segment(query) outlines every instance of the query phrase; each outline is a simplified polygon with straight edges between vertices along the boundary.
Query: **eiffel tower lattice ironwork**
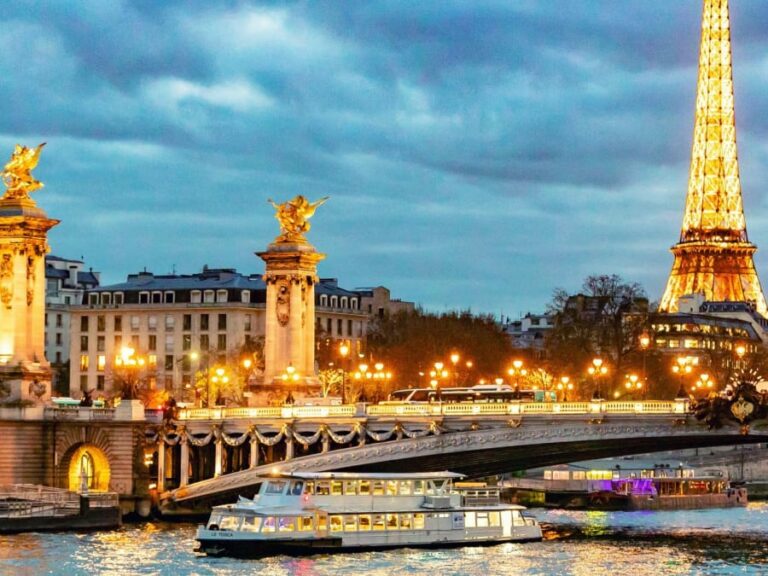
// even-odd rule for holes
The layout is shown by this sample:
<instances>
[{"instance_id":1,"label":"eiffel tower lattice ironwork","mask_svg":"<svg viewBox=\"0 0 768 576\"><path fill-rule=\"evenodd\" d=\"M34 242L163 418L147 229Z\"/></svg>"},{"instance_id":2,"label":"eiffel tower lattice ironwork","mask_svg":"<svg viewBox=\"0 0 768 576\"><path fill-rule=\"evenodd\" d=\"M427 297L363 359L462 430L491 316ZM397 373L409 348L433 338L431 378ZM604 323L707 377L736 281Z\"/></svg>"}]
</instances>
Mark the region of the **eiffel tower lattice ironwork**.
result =
<instances>
[{"instance_id":1,"label":"eiffel tower lattice ironwork","mask_svg":"<svg viewBox=\"0 0 768 576\"><path fill-rule=\"evenodd\" d=\"M688 294L702 293L708 301L731 301L751 303L757 312L766 316L766 302L752 257L757 248L748 239L742 201L737 152L731 56L730 25L728 0L704 0L693 145L684 218L679 242L672 249L674 262L660 306L660 311L677 312L679 297Z\"/></svg>"}]
</instances>

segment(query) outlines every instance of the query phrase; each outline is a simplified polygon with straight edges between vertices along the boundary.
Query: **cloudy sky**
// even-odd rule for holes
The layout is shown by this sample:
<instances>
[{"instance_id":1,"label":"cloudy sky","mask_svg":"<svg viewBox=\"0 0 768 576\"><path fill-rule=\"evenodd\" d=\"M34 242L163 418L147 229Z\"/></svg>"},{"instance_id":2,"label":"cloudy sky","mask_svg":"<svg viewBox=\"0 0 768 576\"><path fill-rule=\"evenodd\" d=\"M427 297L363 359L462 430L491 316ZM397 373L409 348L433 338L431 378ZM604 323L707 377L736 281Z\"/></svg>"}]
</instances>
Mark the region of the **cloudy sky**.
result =
<instances>
[{"instance_id":1,"label":"cloudy sky","mask_svg":"<svg viewBox=\"0 0 768 576\"><path fill-rule=\"evenodd\" d=\"M620 0L322 1L292 2L115 0L28 2L3 2L0 42L0 156L10 155L13 144L48 142L36 174L47 186L33 196L49 215L62 221L49 237L54 255L84 259L109 284L145 267L156 273L199 271L204 264L262 273L263 264L256 256L279 232L267 197L285 201L297 194L332 197L315 215L308 238L329 257L320 266L320 276L337 276L344 287L387 285L396 297L417 301L433 311L459 308L512 316L543 309L556 286L575 292L587 274L615 273L644 285L652 299L660 298L681 224L692 133L701 0ZM765 283L768 254L768 1L731 1L739 154L750 239L758 245L757 264Z\"/></svg>"}]
</instances>

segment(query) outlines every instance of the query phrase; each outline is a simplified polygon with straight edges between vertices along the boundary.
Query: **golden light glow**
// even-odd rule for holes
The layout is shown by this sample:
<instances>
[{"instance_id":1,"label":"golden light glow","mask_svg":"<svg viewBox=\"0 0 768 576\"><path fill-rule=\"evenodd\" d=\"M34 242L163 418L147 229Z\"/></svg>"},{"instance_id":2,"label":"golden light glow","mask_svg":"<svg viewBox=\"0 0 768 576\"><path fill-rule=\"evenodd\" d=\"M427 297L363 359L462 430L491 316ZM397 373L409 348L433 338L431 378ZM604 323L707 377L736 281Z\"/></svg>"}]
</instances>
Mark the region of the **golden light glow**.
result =
<instances>
[{"instance_id":1,"label":"golden light glow","mask_svg":"<svg viewBox=\"0 0 768 576\"><path fill-rule=\"evenodd\" d=\"M342 344L339 348L339 352L342 357L342 358L346 358L349 353L350 350L348 345L346 344Z\"/></svg>"},{"instance_id":2,"label":"golden light glow","mask_svg":"<svg viewBox=\"0 0 768 576\"><path fill-rule=\"evenodd\" d=\"M748 239L742 201L737 153L731 54L729 7L727 0L704 0L693 145L685 210L679 243L673 249L674 263L659 307L659 311L674 312L678 310L680 296L699 293L708 301L732 301L753 303L758 313L765 315L768 311L753 259L756 248Z\"/></svg>"}]
</instances>

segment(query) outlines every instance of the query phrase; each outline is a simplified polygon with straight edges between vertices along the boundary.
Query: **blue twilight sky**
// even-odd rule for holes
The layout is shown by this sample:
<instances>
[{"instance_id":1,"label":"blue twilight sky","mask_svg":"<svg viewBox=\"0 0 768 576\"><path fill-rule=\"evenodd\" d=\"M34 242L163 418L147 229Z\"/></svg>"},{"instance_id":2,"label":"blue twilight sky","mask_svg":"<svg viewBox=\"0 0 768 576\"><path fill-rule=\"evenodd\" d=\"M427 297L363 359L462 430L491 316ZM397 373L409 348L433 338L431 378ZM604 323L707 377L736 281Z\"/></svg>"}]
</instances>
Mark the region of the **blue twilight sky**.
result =
<instances>
[{"instance_id":1,"label":"blue twilight sky","mask_svg":"<svg viewBox=\"0 0 768 576\"><path fill-rule=\"evenodd\" d=\"M204 264L262 273L263 264L256 256L279 232L267 197L284 200L302 192L312 200L331 195L312 221L309 239L329 257L320 265L320 276L337 276L344 287L386 284L396 297L417 301L432 310L463 308L512 316L543 309L555 286L575 292L587 274L616 273L644 285L652 299L659 299L672 259L667 249L676 242L682 217L692 133L701 0L421 0L267 2L223 1L16 0L0 6L0 160L4 161L15 143L48 142L36 174L47 186L34 196L49 216L63 220L49 237L54 255L81 258L111 284L144 267L156 273L199 271ZM739 152L750 239L758 245L757 266L764 279L768 257L768 1L731 0Z\"/></svg>"}]
</instances>

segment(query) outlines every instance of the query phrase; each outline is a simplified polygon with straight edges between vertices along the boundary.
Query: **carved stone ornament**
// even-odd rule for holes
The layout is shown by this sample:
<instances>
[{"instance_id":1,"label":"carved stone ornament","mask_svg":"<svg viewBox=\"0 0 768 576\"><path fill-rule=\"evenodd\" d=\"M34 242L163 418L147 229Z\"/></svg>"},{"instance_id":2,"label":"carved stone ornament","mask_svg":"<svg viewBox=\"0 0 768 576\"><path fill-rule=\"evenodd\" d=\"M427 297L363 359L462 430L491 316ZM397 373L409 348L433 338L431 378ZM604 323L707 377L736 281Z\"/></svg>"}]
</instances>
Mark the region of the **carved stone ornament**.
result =
<instances>
[{"instance_id":1,"label":"carved stone ornament","mask_svg":"<svg viewBox=\"0 0 768 576\"><path fill-rule=\"evenodd\" d=\"M739 397L739 398L731 407L731 413L736 417L739 422L744 423L754 411L755 407L751 402L746 401L743 397Z\"/></svg>"},{"instance_id":2,"label":"carved stone ornament","mask_svg":"<svg viewBox=\"0 0 768 576\"><path fill-rule=\"evenodd\" d=\"M37 398L41 398L46 392L46 384L37 380L33 380L35 381L30 382L28 391L30 395L36 396Z\"/></svg>"},{"instance_id":3,"label":"carved stone ornament","mask_svg":"<svg viewBox=\"0 0 768 576\"><path fill-rule=\"evenodd\" d=\"M35 258L30 256L27 259L27 267L26 274L27 278L26 295L27 305L31 306L34 298L35 278Z\"/></svg>"},{"instance_id":4,"label":"carved stone ornament","mask_svg":"<svg viewBox=\"0 0 768 576\"><path fill-rule=\"evenodd\" d=\"M13 263L11 254L4 253L0 258L0 300L7 310L11 308L13 296Z\"/></svg>"},{"instance_id":5,"label":"carved stone ornament","mask_svg":"<svg viewBox=\"0 0 768 576\"><path fill-rule=\"evenodd\" d=\"M285 280L282 280L277 283L276 288L277 293L276 298L276 313L279 325L281 326L287 326L290 318L290 286L289 282Z\"/></svg>"},{"instance_id":6,"label":"carved stone ornament","mask_svg":"<svg viewBox=\"0 0 768 576\"><path fill-rule=\"evenodd\" d=\"M2 381L4 382L0 382L0 400L2 400L8 398L11 394L11 388L10 383L6 382Z\"/></svg>"}]
</instances>

